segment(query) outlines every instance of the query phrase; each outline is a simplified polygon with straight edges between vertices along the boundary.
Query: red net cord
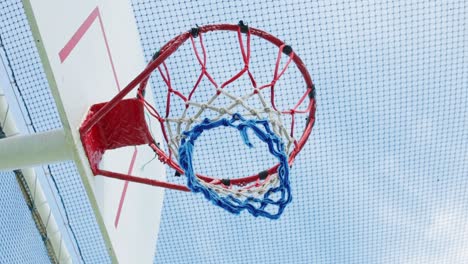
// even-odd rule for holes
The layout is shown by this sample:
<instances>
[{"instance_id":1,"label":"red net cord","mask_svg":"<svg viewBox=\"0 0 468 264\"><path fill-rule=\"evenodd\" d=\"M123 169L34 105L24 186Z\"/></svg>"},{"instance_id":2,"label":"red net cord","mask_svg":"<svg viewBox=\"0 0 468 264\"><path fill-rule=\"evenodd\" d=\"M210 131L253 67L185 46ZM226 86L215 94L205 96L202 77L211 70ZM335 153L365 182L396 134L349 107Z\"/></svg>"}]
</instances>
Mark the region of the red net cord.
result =
<instances>
[{"instance_id":1,"label":"red net cord","mask_svg":"<svg viewBox=\"0 0 468 264\"><path fill-rule=\"evenodd\" d=\"M170 139L165 127L165 123L170 114L172 96L178 97L185 102L188 109L188 104L203 78L207 78L214 87L217 95L221 93L220 89L224 89L245 74L247 74L254 89L253 93L257 93L261 90L270 89L270 103L274 110L291 117L290 137L294 138L295 114L308 114L305 130L298 140L294 139L294 147L289 156L288 162L291 165L310 135L315 119L316 102L314 95L314 84L302 60L282 41L268 33L258 29L250 28L246 32L242 32L240 25L220 24L222 25L210 25L199 27L196 36L191 32L186 32L176 37L163 46L156 57L150 62L144 70L110 101L90 118L85 121L80 129L82 135L88 133L100 120L120 103L122 99L138 86L138 99L152 116L160 123L164 140L169 144ZM219 86L207 69L207 51L203 42L203 34L219 30L236 31L244 67L238 72ZM200 66L200 73L190 93L186 96L180 91L173 87L169 70L164 61L180 47L183 43L190 39L195 56ZM257 83L249 68L251 55L251 34L266 40L278 47L278 51L272 81L257 88ZM305 82L306 88L304 93L291 109L278 111L275 102L275 84L283 75L292 61L302 75ZM150 74L157 69L167 87L166 110L163 117L156 108L146 101L143 96ZM135 176L122 174L98 169L100 175L173 189L188 191L186 186L149 179L143 179ZM183 172L169 147L167 153L151 141L149 145L155 152L161 161L167 164L183 175ZM258 173L246 177L231 179L231 184L242 185L257 181L259 177ZM197 174L198 178L206 182L212 182L218 180L208 176ZM310 100L305 110L298 109L305 101L308 96ZM287 61L281 69L281 61L283 54L287 54ZM270 175L276 171L278 164L266 170ZM198 50L195 39L198 39L200 48Z\"/></svg>"}]
</instances>

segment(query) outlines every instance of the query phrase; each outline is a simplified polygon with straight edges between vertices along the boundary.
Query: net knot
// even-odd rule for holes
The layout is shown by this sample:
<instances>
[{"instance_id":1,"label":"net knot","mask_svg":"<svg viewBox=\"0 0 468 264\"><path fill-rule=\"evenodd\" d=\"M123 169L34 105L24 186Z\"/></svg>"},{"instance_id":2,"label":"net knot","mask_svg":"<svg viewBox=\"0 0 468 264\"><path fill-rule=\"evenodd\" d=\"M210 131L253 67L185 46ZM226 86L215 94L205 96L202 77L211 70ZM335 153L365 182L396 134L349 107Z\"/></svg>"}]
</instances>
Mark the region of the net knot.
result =
<instances>
[{"instance_id":1,"label":"net knot","mask_svg":"<svg viewBox=\"0 0 468 264\"><path fill-rule=\"evenodd\" d=\"M284 54L289 55L291 54L293 50L291 46L290 45L286 45L282 48L284 49L282 50Z\"/></svg>"},{"instance_id":2,"label":"net knot","mask_svg":"<svg viewBox=\"0 0 468 264\"><path fill-rule=\"evenodd\" d=\"M195 26L197 27L192 28L189 32L191 33L192 37L194 37L195 38L199 36L200 30L198 25Z\"/></svg>"},{"instance_id":3,"label":"net knot","mask_svg":"<svg viewBox=\"0 0 468 264\"><path fill-rule=\"evenodd\" d=\"M241 32L243 33L247 33L249 30L248 24L247 26L243 21L244 20L240 20L238 24L239 27Z\"/></svg>"},{"instance_id":4,"label":"net knot","mask_svg":"<svg viewBox=\"0 0 468 264\"><path fill-rule=\"evenodd\" d=\"M158 58L160 54L160 50L158 50L158 51L154 53L152 57L152 61L154 61Z\"/></svg>"}]
</instances>

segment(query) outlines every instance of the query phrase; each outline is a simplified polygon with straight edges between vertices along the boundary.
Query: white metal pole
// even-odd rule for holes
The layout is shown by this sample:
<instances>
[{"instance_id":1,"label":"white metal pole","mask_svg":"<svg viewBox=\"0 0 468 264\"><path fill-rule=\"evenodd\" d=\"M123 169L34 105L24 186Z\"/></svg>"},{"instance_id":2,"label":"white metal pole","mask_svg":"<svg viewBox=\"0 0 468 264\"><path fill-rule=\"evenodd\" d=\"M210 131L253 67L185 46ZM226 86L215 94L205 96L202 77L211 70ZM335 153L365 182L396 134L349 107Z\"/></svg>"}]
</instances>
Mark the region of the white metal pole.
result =
<instances>
[{"instance_id":1,"label":"white metal pole","mask_svg":"<svg viewBox=\"0 0 468 264\"><path fill-rule=\"evenodd\" d=\"M11 170L29 167L44 164L48 164L72 159L72 155L65 140L65 133L62 128L59 130L54 130L42 133L9 137L0 140L0 170Z\"/></svg>"},{"instance_id":2,"label":"white metal pole","mask_svg":"<svg viewBox=\"0 0 468 264\"><path fill-rule=\"evenodd\" d=\"M34 170L30 168L21 170L27 185L32 192L33 202L42 221L45 225L47 235L54 251L58 263L71 263L73 262L66 244L48 202L41 185ZM0 125L4 134L8 138L0 139L0 163L5 167L21 167L12 165L20 165L25 162L16 162L19 160L27 161L26 157L31 156L31 148L26 148L24 143L18 140L25 137L19 136L13 136L19 133L6 100L2 87L0 87ZM65 141L64 132L60 131L53 131L49 136L44 135L37 137L29 136L29 143L33 138L56 142L49 145L56 149L54 155L50 155L38 145L47 145L47 143L31 143L38 148L32 148L37 156L47 156L51 159L61 157L69 159L70 155L65 146L59 147L57 145ZM22 150L28 150L25 157L15 155L23 155ZM10 146L14 142L18 142L17 146ZM36 157L33 161L43 161ZM16 151L14 155L8 151ZM14 140L9 140L11 135ZM5 142L4 146L1 142ZM9 143L10 147L7 146Z\"/></svg>"}]
</instances>

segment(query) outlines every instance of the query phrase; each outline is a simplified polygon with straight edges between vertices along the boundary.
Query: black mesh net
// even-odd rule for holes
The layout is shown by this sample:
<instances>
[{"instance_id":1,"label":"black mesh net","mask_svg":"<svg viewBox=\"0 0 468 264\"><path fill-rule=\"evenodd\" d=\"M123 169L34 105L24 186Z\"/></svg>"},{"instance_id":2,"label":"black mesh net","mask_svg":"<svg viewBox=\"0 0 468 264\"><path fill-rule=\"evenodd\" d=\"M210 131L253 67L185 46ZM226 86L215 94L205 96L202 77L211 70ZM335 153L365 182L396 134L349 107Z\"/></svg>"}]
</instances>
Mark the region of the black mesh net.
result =
<instances>
[{"instance_id":1,"label":"black mesh net","mask_svg":"<svg viewBox=\"0 0 468 264\"><path fill-rule=\"evenodd\" d=\"M311 137L291 169L292 202L279 221L255 218L247 214L235 216L209 204L200 196L174 191L166 191L154 263L464 263L468 262L468 179L468 95L466 84L468 77L466 16L468 12L465 1L428 2L420 1L355 2L267 1L225 2L217 1L176 1L168 3L133 1L133 7L147 61L168 40L198 24L233 23L243 20L252 26L266 30L291 45L306 64L316 84L317 98L317 121ZM61 125L20 3L0 3L0 31L3 46L11 61L10 67L36 130L41 132ZM81 248L76 258L91 263L109 263L108 258L90 207L73 163L53 165L51 171L69 214L71 228L76 234L73 244ZM196 152L195 164L201 171L220 175L232 170L229 164L240 162L244 165L239 172L257 172L270 162L268 154L239 155L231 146L242 145L241 141L223 141L228 130L211 130ZM225 41L236 37L213 34L213 42L206 41L212 63L229 54L229 59L211 68L220 76L230 76L234 68L243 67L236 41ZM185 52L193 52L183 48L170 66L174 82L183 88L183 80L196 78L196 61L186 59ZM284 76L291 79L278 84L285 87L278 96L280 104L291 102L285 98L296 97L295 76ZM273 64L262 55L252 68L258 78L268 78ZM155 77L152 83L155 98L166 96ZM10 257L3 252L19 252L0 247L0 259L17 260L20 253ZM269 52L269 47L253 42L253 49L260 54ZM14 223L9 223L8 231L4 237L5 242L15 234ZM14 216L11 211L0 217L2 223ZM173 172L168 174L171 180L184 182L184 178L173 177ZM30 248L40 256L43 249ZM217 158L226 168L212 161ZM2 206L9 203L9 199L2 199Z\"/></svg>"}]
</instances>

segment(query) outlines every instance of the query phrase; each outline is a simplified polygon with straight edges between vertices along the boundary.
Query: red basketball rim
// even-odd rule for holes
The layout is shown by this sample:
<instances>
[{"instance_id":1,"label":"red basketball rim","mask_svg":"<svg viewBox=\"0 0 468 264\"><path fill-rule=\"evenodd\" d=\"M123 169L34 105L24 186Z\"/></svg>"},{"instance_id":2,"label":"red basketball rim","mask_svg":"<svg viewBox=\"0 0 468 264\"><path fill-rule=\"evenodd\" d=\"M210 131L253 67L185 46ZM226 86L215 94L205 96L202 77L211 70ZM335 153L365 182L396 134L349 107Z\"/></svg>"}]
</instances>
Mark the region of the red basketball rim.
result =
<instances>
[{"instance_id":1,"label":"red basketball rim","mask_svg":"<svg viewBox=\"0 0 468 264\"><path fill-rule=\"evenodd\" d=\"M95 125L99 120L119 103L127 94L138 86L140 90L144 89L150 77L151 73L155 70L183 44L191 37L192 32L188 31L177 36L165 44L160 50L157 57L148 64L146 68L119 93L101 109L90 119L85 121L80 129L80 133L87 133L93 125ZM288 162L291 167L297 155L302 149L308 139L314 125L316 108L315 89L314 84L308 71L305 65L298 55L294 53L292 61L296 66L300 72L305 82L306 91L308 92L309 103L307 107L308 111L307 123L303 133L298 141L289 155ZM216 31L233 31L238 32L241 26L233 24L217 24L215 25L207 25L198 27L198 33L206 33ZM180 173L184 173L178 164L178 162L171 157L160 148L153 143L149 145L156 153L161 161L167 164ZM272 35L259 29L248 27L250 34L266 40L279 48L285 45L283 41ZM255 181L259 179L259 172L250 176L233 179L230 180L231 184L240 185L246 184ZM214 180L214 178L196 173L197 177L207 182ZM276 172L278 165L277 164L266 170L268 174L272 174ZM182 188L172 188L176 190ZM116 173L111 173L115 176Z\"/></svg>"}]
</instances>

